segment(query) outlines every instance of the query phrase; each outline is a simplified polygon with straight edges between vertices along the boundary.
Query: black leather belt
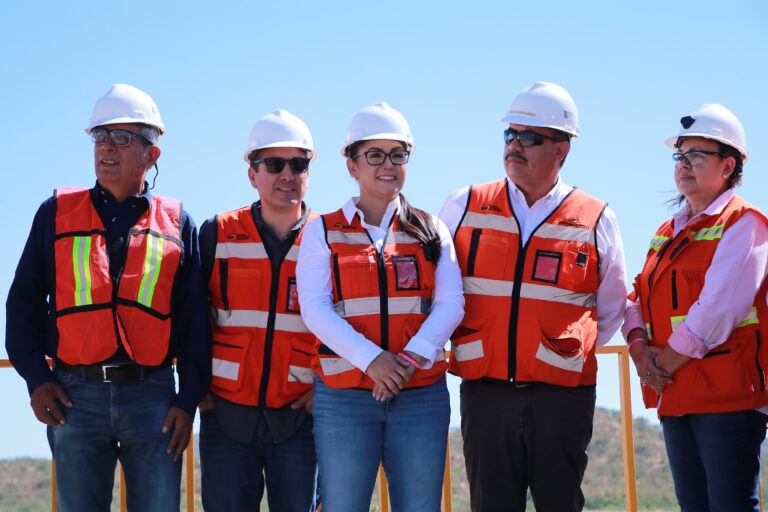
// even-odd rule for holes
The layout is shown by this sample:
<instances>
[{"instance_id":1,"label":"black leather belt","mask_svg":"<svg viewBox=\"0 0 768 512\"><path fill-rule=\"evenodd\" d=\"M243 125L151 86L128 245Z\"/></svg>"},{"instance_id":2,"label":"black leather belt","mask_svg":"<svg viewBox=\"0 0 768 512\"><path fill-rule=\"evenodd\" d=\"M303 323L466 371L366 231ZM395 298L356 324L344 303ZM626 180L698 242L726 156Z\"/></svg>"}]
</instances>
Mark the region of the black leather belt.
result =
<instances>
[{"instance_id":1,"label":"black leather belt","mask_svg":"<svg viewBox=\"0 0 768 512\"><path fill-rule=\"evenodd\" d=\"M55 370L62 371L76 375L84 379L103 382L120 383L142 380L146 377L160 370L167 368L171 363L165 362L159 366L144 366L134 363L112 364L80 365L69 365L56 359L53 366Z\"/></svg>"}]
</instances>

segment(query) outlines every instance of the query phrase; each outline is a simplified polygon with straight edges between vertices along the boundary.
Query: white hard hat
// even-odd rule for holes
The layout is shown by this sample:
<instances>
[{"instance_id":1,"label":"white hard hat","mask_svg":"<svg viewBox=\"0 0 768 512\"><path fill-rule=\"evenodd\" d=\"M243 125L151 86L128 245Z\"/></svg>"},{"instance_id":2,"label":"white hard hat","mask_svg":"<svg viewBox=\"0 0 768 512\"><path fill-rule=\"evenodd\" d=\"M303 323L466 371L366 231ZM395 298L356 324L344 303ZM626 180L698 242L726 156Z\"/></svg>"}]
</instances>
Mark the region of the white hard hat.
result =
<instances>
[{"instance_id":1,"label":"white hard hat","mask_svg":"<svg viewBox=\"0 0 768 512\"><path fill-rule=\"evenodd\" d=\"M252 128L249 135L247 150L244 155L245 161L250 163L249 156L252 152L261 149L282 147L303 149L308 151L313 160L316 156L313 146L313 139L308 127L300 118L283 109L279 109L259 119Z\"/></svg>"},{"instance_id":2,"label":"white hard hat","mask_svg":"<svg viewBox=\"0 0 768 512\"><path fill-rule=\"evenodd\" d=\"M404 116L385 102L380 102L365 108L356 114L349 123L346 134L345 143L341 150L342 156L347 156L346 151L349 146L358 141L373 140L379 139L400 141L407 144L409 151L413 151L415 147L412 134L408 123Z\"/></svg>"},{"instance_id":3,"label":"white hard hat","mask_svg":"<svg viewBox=\"0 0 768 512\"><path fill-rule=\"evenodd\" d=\"M748 155L745 132L743 126L733 113L725 107L719 104L704 104L691 114L680 119L681 127L677 135L667 139L665 143L673 149L677 149L678 137L700 137L717 141L734 148L740 152L745 163L748 159Z\"/></svg>"},{"instance_id":4,"label":"white hard hat","mask_svg":"<svg viewBox=\"0 0 768 512\"><path fill-rule=\"evenodd\" d=\"M160 135L164 134L165 128L162 122L158 108L153 99L149 95L137 88L126 84L114 84L107 92L96 101L90 121L85 131L89 134L94 127L113 124L126 123L140 123L157 128Z\"/></svg>"},{"instance_id":5,"label":"white hard hat","mask_svg":"<svg viewBox=\"0 0 768 512\"><path fill-rule=\"evenodd\" d=\"M574 100L565 89L556 84L548 82L536 82L519 93L514 99L510 108L501 121L508 124L518 124L530 126L551 128L565 132L575 137L579 136L578 114Z\"/></svg>"}]
</instances>

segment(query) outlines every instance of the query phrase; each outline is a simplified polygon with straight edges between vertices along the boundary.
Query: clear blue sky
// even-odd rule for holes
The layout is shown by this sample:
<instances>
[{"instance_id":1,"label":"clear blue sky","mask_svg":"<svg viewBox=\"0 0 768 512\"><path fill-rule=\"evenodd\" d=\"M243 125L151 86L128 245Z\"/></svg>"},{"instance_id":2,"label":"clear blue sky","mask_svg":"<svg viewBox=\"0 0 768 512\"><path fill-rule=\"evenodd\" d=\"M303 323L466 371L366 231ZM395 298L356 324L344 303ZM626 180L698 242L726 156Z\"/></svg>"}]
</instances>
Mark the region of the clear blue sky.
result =
<instances>
[{"instance_id":1,"label":"clear blue sky","mask_svg":"<svg viewBox=\"0 0 768 512\"><path fill-rule=\"evenodd\" d=\"M611 203L623 231L629 278L639 272L650 235L670 213L664 203L674 194L673 164L663 140L676 132L679 118L706 102L719 102L730 108L744 123L751 153L740 193L764 210L768 208L768 133L765 72L768 47L768 4L762 1L530 2L385 2L43 2L0 2L0 123L1 175L6 186L0 255L0 294L5 297L36 209L56 186L91 186L94 180L91 142L83 132L95 100L115 82L130 83L148 92L157 102L167 128L155 192L180 198L199 225L212 214L253 202L257 196L248 183L242 157L250 127L261 115L283 107L304 119L312 130L319 156L312 167L308 203L320 213L338 208L355 190L339 152L347 122L356 111L376 101L388 101L408 118L418 147L410 162L405 193L413 204L436 213L449 193L466 184L502 178L502 124L498 122L518 90L537 80L555 81L571 92L579 109L582 136L574 141L562 178ZM23 382L12 370L0 370L4 419L0 424L0 458L25 455L48 456L43 426L34 421ZM618 408L618 384L613 357L601 359L598 405ZM640 415L639 386L634 381L634 412Z\"/></svg>"}]
</instances>

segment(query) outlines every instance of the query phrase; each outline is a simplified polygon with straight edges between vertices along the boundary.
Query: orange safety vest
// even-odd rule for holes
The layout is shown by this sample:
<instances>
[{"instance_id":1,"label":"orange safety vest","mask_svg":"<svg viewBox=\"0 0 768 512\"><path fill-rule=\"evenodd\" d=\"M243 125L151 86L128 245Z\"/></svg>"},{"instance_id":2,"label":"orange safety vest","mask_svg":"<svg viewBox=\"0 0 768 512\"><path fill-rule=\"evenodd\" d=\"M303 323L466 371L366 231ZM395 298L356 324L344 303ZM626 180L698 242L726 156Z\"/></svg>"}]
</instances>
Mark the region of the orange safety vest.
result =
<instances>
[{"instance_id":1,"label":"orange safety vest","mask_svg":"<svg viewBox=\"0 0 768 512\"><path fill-rule=\"evenodd\" d=\"M651 344L658 347L666 347L670 336L683 321L691 306L697 301L705 282L705 275L724 233L747 212L751 211L759 215L762 221L768 223L763 214L740 198L734 196L719 215L706 215L674 236L673 221L669 220L662 225L652 240L642 272L636 278L630 300L639 299ZM753 305L746 318L736 325L728 339L700 359L693 359L681 367L674 375L674 382L664 389L658 413L661 416L746 410L768 405L765 369L768 362L768 349L766 345L766 330L768 323L766 296L768 281L764 281L756 295ZM647 409L659 406L658 397L651 387L642 386L643 398Z\"/></svg>"},{"instance_id":2,"label":"orange safety vest","mask_svg":"<svg viewBox=\"0 0 768 512\"><path fill-rule=\"evenodd\" d=\"M247 405L280 408L296 400L312 387L311 359L314 352L315 337L309 332L300 315L295 273L296 264L303 228L280 265L278 273L273 275L272 266L253 218L252 207L247 206L217 216L218 233L213 271L208 286L210 295L213 321L212 333L213 351L211 392L232 402ZM308 221L318 215L310 214Z\"/></svg>"},{"instance_id":3,"label":"orange safety vest","mask_svg":"<svg viewBox=\"0 0 768 512\"><path fill-rule=\"evenodd\" d=\"M491 378L516 382L543 382L564 386L592 385L596 383L597 362L594 354L597 335L596 295L599 282L599 260L596 243L596 227L606 204L577 189L573 190L533 233L525 245L521 243L520 229L509 199L508 180L503 180L471 187L466 208L455 234L455 243L459 264L462 270L465 296L465 315L452 340L451 371L465 379Z\"/></svg>"},{"instance_id":4,"label":"orange safety vest","mask_svg":"<svg viewBox=\"0 0 768 512\"><path fill-rule=\"evenodd\" d=\"M171 328L171 309L173 285L181 257L180 221L182 204L176 200L153 195L149 208L129 231L127 253L123 269L114 284L110 274L104 226L92 202L90 189L63 188L55 191L56 211L55 241L56 321L59 338L57 356L63 363L89 365L106 360L116 352L119 341L131 359L142 365L157 366L164 362L168 356Z\"/></svg>"},{"instance_id":5,"label":"orange safety vest","mask_svg":"<svg viewBox=\"0 0 768 512\"><path fill-rule=\"evenodd\" d=\"M396 354L401 352L428 316L435 285L435 263L428 260L423 247L416 240L400 230L397 213L393 218L379 255L357 214L349 225L342 210L321 216L331 254L334 308L353 328L383 349ZM318 341L317 356L313 361L313 368L327 386L335 388L357 388L372 389L375 383L362 371ZM445 373L447 366L444 354L430 369L417 370L405 388L425 386L434 383Z\"/></svg>"}]
</instances>

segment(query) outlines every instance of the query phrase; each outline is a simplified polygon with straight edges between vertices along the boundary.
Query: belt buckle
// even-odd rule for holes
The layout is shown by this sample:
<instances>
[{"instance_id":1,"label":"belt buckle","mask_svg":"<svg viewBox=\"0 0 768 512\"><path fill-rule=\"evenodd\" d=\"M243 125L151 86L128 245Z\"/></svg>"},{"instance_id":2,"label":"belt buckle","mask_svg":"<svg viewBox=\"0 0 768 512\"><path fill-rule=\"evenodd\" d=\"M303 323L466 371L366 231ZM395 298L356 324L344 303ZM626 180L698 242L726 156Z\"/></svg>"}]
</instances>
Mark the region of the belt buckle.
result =
<instances>
[{"instance_id":1,"label":"belt buckle","mask_svg":"<svg viewBox=\"0 0 768 512\"><path fill-rule=\"evenodd\" d=\"M105 365L101 365L102 374L103 380L103 382L111 383L113 381L108 378L107 373L108 369L114 368L118 368L122 365L112 364L109 364Z\"/></svg>"}]
</instances>

